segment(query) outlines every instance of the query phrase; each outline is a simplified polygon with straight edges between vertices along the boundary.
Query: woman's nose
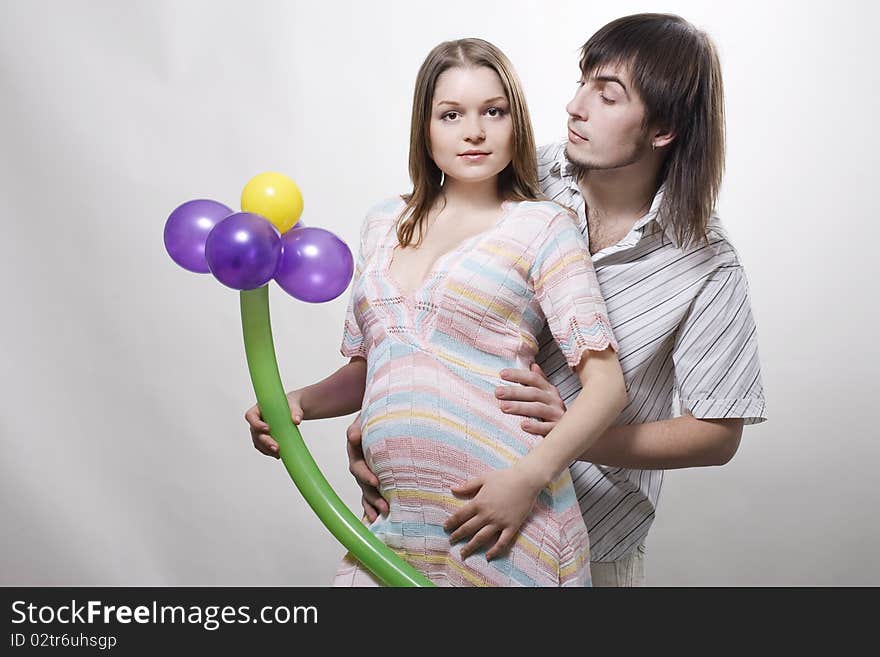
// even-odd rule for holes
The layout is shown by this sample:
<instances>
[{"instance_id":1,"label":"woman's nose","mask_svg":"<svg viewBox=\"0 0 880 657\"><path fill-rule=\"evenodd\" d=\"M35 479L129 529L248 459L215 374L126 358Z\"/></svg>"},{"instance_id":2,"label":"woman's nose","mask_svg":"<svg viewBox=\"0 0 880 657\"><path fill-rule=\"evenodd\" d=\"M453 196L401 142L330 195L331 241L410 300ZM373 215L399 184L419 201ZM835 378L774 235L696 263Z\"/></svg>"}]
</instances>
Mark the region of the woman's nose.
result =
<instances>
[{"instance_id":1,"label":"woman's nose","mask_svg":"<svg viewBox=\"0 0 880 657\"><path fill-rule=\"evenodd\" d=\"M481 141L485 139L485 130L480 119L473 119L465 122L465 139L468 141Z\"/></svg>"}]
</instances>

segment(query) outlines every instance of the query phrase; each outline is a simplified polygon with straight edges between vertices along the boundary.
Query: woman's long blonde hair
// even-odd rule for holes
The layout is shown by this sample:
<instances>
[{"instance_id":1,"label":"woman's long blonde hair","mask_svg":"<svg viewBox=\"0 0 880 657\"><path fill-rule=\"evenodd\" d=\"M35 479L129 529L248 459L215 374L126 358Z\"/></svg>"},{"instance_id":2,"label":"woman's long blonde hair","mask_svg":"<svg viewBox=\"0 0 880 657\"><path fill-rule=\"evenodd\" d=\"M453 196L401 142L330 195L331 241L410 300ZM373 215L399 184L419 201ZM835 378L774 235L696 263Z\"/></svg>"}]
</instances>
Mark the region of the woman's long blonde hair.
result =
<instances>
[{"instance_id":1,"label":"woman's long blonde hair","mask_svg":"<svg viewBox=\"0 0 880 657\"><path fill-rule=\"evenodd\" d=\"M506 200L513 201L538 200L541 196L537 178L536 150L531 121L521 84L507 57L494 45L482 39L468 38L440 43L430 52L421 66L417 75L413 99L409 159L409 171L414 190L402 198L407 202L397 227L398 240L403 247L409 246L417 227L419 235L416 245L420 244L428 214L441 194L441 171L431 157L430 140L430 125L435 85L441 74L449 69L457 67L487 67L496 72L500 79L510 106L510 112L513 128L513 159L498 177L499 194Z\"/></svg>"}]
</instances>

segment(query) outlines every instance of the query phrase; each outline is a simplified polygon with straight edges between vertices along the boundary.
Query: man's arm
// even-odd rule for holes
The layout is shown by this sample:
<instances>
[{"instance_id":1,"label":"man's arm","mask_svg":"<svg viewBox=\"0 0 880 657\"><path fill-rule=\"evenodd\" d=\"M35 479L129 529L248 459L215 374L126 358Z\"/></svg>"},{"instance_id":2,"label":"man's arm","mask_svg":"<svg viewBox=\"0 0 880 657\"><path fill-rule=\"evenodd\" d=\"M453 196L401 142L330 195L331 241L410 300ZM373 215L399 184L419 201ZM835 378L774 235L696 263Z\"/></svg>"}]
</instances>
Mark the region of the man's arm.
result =
<instances>
[{"instance_id":1,"label":"man's arm","mask_svg":"<svg viewBox=\"0 0 880 657\"><path fill-rule=\"evenodd\" d=\"M692 467L723 465L731 460L739 447L743 424L743 418L717 419L697 419L686 413L681 417L640 424L611 426L578 460L614 467L633 469L674 469ZM521 426L525 431L538 435L547 435L567 409L556 387L549 382L538 364L532 364L530 370L503 370L500 377L517 385L497 388L496 393L502 411L509 414L524 416Z\"/></svg>"},{"instance_id":2,"label":"man's arm","mask_svg":"<svg viewBox=\"0 0 880 657\"><path fill-rule=\"evenodd\" d=\"M580 456L579 460L599 464L630 469L673 469L693 467L724 465L732 459L739 447L743 425L742 418L724 419L697 419L688 415L676 418L641 424L612 426L586 451Z\"/></svg>"}]
</instances>

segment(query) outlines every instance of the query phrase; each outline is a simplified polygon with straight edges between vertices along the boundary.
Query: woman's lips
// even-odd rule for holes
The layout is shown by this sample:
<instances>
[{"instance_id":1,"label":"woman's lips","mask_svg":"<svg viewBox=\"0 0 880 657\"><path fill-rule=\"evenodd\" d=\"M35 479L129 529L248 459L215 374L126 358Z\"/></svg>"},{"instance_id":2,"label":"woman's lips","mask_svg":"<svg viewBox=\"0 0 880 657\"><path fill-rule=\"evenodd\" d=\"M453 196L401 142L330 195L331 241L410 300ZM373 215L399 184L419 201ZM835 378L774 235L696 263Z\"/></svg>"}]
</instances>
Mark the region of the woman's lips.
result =
<instances>
[{"instance_id":1,"label":"woman's lips","mask_svg":"<svg viewBox=\"0 0 880 657\"><path fill-rule=\"evenodd\" d=\"M472 152L468 152L462 153L458 156L463 158L468 161L474 162L478 162L487 157L488 157L489 153L483 152L476 151Z\"/></svg>"}]
</instances>

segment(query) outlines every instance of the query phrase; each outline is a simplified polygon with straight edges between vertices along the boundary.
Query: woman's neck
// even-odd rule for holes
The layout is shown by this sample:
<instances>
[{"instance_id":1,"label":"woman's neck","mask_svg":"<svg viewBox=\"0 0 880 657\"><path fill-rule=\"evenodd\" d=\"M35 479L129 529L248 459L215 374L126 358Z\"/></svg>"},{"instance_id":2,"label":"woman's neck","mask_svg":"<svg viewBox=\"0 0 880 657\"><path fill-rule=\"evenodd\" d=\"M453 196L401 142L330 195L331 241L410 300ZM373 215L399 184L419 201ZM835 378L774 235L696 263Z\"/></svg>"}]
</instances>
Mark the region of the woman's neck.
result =
<instances>
[{"instance_id":1,"label":"woman's neck","mask_svg":"<svg viewBox=\"0 0 880 657\"><path fill-rule=\"evenodd\" d=\"M445 206L450 209L461 208L468 208L472 210L488 210L499 207L503 199L498 190L497 176L487 180L475 182L465 182L447 178L441 190L441 198L445 200Z\"/></svg>"}]
</instances>

